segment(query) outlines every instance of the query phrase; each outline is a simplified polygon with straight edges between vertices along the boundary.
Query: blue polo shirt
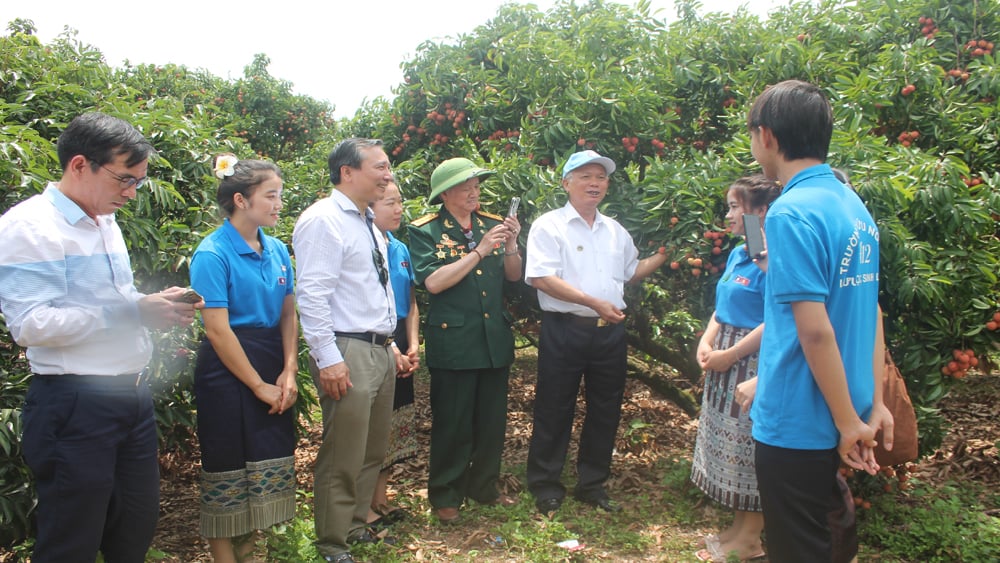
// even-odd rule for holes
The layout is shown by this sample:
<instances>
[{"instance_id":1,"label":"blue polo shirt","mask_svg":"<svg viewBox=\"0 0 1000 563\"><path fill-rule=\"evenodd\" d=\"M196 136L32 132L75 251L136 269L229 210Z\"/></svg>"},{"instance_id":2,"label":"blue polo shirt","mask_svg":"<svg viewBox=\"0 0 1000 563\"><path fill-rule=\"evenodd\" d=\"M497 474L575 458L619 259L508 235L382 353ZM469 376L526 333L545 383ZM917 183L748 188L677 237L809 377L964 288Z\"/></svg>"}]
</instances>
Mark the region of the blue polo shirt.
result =
<instances>
[{"instance_id":1,"label":"blue polo shirt","mask_svg":"<svg viewBox=\"0 0 1000 563\"><path fill-rule=\"evenodd\" d=\"M769 445L788 449L815 450L835 448L840 440L832 416L809 368L799 341L792 309L792 303L807 301L823 303L834 331L853 406L862 420L869 419L874 393L873 360L877 314L879 263L879 234L876 224L858 196L835 178L829 166L817 165L801 171L791 179L767 213L765 222L768 239L768 280L765 291L765 327L760 352L757 389L751 412L754 439Z\"/></svg>"},{"instance_id":2,"label":"blue polo shirt","mask_svg":"<svg viewBox=\"0 0 1000 563\"><path fill-rule=\"evenodd\" d=\"M409 314L412 286L416 282L408 248L403 242L395 238L391 233L387 233L388 239L388 266L390 281L395 297L397 319L405 319Z\"/></svg>"},{"instance_id":3,"label":"blue polo shirt","mask_svg":"<svg viewBox=\"0 0 1000 563\"><path fill-rule=\"evenodd\" d=\"M278 325L285 297L293 293L294 272L286 245L277 239L266 235L258 227L258 236L263 246L263 253L259 254L248 245L227 218L221 227L208 235L199 245L193 254L190 270L191 286L205 298L205 308L228 308L230 325L234 328L270 328Z\"/></svg>"},{"instance_id":4,"label":"blue polo shirt","mask_svg":"<svg viewBox=\"0 0 1000 563\"><path fill-rule=\"evenodd\" d=\"M716 287L715 317L718 322L740 328L753 329L762 323L764 318L764 298L765 276L763 271L755 264L747 253L745 245L740 245L729 254L725 270Z\"/></svg>"}]
</instances>

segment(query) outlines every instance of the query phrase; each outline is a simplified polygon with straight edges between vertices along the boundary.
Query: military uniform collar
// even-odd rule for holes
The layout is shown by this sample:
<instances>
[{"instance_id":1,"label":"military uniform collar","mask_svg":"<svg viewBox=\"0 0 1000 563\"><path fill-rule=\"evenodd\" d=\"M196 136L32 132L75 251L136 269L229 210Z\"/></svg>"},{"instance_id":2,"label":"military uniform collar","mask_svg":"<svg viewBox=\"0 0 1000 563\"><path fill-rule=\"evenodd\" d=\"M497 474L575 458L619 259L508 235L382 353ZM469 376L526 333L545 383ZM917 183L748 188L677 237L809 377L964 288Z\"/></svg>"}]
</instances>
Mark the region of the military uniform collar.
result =
<instances>
[{"instance_id":1,"label":"military uniform collar","mask_svg":"<svg viewBox=\"0 0 1000 563\"><path fill-rule=\"evenodd\" d=\"M464 231L466 225L462 225L447 209L443 204L438 212L438 217L445 229L451 229L456 228L460 231ZM473 212L470 217L473 230L475 231L477 227L481 228L485 226L485 224L480 216L478 212Z\"/></svg>"}]
</instances>

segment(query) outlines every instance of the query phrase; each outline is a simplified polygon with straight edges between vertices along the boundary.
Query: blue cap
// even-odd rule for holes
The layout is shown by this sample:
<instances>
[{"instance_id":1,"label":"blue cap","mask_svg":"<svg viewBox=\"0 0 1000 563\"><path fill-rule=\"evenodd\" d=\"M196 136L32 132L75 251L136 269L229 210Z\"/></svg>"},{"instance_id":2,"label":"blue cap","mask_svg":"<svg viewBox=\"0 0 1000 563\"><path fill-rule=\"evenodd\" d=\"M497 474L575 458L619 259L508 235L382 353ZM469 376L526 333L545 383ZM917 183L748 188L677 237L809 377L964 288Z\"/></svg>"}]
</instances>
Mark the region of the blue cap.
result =
<instances>
[{"instance_id":1,"label":"blue cap","mask_svg":"<svg viewBox=\"0 0 1000 563\"><path fill-rule=\"evenodd\" d=\"M595 163L601 164L605 169L608 175L612 174L616 169L616 164L609 158L602 156L595 151L591 150L584 150L586 151L576 152L570 156L564 165L563 170L562 177L565 178L569 172L586 164Z\"/></svg>"}]
</instances>

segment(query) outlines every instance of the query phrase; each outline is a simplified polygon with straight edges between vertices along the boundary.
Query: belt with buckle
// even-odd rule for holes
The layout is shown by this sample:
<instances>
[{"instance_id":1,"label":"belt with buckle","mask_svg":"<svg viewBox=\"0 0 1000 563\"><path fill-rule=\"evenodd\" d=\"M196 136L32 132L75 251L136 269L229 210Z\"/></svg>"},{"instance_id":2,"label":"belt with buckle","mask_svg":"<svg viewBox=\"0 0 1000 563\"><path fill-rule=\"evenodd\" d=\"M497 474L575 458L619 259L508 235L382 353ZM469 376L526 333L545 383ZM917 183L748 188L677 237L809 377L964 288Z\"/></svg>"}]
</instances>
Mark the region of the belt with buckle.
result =
<instances>
[{"instance_id":1,"label":"belt with buckle","mask_svg":"<svg viewBox=\"0 0 1000 563\"><path fill-rule=\"evenodd\" d=\"M576 325L600 328L610 326L611 323L600 317L583 316L570 313L549 312L549 314L566 322L569 322Z\"/></svg>"},{"instance_id":2,"label":"belt with buckle","mask_svg":"<svg viewBox=\"0 0 1000 563\"><path fill-rule=\"evenodd\" d=\"M376 346L388 346L392 344L394 337L392 334L387 335L370 332L345 332L335 331L335 336L360 340L364 341Z\"/></svg>"},{"instance_id":3,"label":"belt with buckle","mask_svg":"<svg viewBox=\"0 0 1000 563\"><path fill-rule=\"evenodd\" d=\"M138 373L128 373L112 375L71 374L36 374L37 376L53 382L65 384L101 386L112 387L137 387L142 383L148 381L148 369Z\"/></svg>"}]
</instances>

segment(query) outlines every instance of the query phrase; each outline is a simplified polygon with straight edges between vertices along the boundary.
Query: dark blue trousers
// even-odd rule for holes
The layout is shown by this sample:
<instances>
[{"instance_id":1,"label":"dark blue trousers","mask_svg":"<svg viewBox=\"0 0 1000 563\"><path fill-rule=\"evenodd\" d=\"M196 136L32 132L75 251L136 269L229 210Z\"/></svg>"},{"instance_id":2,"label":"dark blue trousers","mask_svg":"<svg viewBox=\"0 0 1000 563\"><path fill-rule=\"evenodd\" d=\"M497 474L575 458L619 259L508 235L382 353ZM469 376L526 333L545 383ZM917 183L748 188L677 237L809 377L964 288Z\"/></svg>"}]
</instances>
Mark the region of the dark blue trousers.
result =
<instances>
[{"instance_id":1,"label":"dark blue trousers","mask_svg":"<svg viewBox=\"0 0 1000 563\"><path fill-rule=\"evenodd\" d=\"M39 499L36 512L37 534L32 563L93 563L99 550L107 563L141 563L153 538L159 511L159 480L156 428L150 391L145 381L136 384L136 376L105 377L76 375L34 375L24 402L22 443L27 463L34 475Z\"/></svg>"},{"instance_id":2,"label":"dark blue trousers","mask_svg":"<svg viewBox=\"0 0 1000 563\"><path fill-rule=\"evenodd\" d=\"M526 469L528 488L537 499L564 498L565 489L560 480L568 450L581 380L583 381L586 410L578 451L576 497L595 500L608 497L603 485L609 477L615 438L619 423L627 369L627 346L623 324L597 327L594 321L586 324L571 316L546 312L543 316L538 357L538 369L533 418L533 428Z\"/></svg>"}]
</instances>

